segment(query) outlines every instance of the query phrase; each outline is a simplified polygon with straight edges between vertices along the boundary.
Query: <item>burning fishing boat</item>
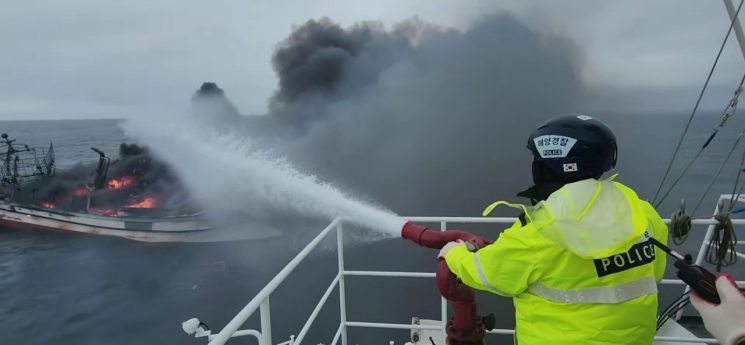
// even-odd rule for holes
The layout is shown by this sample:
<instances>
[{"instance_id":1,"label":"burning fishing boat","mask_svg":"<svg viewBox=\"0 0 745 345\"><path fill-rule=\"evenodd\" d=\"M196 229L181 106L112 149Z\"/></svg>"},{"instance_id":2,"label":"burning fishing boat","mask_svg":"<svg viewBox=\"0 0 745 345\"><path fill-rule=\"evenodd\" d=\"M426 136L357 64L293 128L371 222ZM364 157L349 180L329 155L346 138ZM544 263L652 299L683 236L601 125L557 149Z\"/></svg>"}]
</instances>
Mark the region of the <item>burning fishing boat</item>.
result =
<instances>
[{"instance_id":1,"label":"burning fishing boat","mask_svg":"<svg viewBox=\"0 0 745 345\"><path fill-rule=\"evenodd\" d=\"M46 230L63 230L93 234L116 236L141 241L190 241L191 235L209 230L226 229L237 225L212 220L190 200L178 180L165 165L152 158L146 149L135 145L121 144L118 159L112 161L101 149L91 148L99 157L95 168L79 164L69 170L63 171L57 169L53 144L47 148L35 147L17 143L3 132L0 142L0 158L2 162L0 173L0 225L18 228L28 228ZM264 228L252 234L244 229L242 239L252 239L279 236L279 231Z\"/></svg>"}]
</instances>

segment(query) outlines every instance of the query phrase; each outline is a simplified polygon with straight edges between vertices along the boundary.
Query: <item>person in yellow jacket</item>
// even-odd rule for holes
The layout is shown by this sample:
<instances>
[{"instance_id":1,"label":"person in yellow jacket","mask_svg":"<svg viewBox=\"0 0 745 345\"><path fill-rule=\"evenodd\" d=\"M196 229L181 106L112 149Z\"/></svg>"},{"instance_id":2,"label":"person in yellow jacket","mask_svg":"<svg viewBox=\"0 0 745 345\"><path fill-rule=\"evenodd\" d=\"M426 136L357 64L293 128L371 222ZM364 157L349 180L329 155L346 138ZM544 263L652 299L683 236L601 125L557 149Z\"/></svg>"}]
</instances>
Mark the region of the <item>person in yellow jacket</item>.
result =
<instances>
[{"instance_id":1,"label":"person in yellow jacket","mask_svg":"<svg viewBox=\"0 0 745 345\"><path fill-rule=\"evenodd\" d=\"M524 212L513 226L501 233L495 242L472 254L463 242L450 242L438 254L445 259L451 271L470 287L513 298L516 314L515 342L521 345L546 344L652 344L656 332L657 296L657 283L662 279L666 263L665 254L648 241L650 236L666 244L668 227L649 203L639 199L635 191L611 179L601 179L602 175L617 165L617 147L615 133L599 120L583 115L576 116L569 115L554 118L542 124L529 136L528 147L533 155L532 171L534 186L518 195L530 198L532 206L515 205L504 202L493 203L484 212L484 217L500 204L521 208Z\"/></svg>"}]
</instances>

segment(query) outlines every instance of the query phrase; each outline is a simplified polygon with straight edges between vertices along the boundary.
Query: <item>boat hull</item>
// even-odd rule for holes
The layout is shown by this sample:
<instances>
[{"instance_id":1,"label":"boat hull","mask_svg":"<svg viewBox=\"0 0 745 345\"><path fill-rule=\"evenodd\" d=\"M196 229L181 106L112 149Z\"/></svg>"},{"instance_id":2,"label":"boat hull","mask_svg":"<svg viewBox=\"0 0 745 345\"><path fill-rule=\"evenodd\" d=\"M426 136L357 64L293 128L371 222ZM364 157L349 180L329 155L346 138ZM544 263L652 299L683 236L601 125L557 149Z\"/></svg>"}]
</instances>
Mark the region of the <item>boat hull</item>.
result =
<instances>
[{"instance_id":1,"label":"boat hull","mask_svg":"<svg viewBox=\"0 0 745 345\"><path fill-rule=\"evenodd\" d=\"M50 231L63 231L120 237L132 240L148 242L205 242L227 240L250 240L280 236L281 232L273 228L247 222L227 224L220 224L201 215L158 218L111 217L38 208L31 206L15 204L0 204L0 225L16 228ZM226 237L226 232L240 232L238 237Z\"/></svg>"}]
</instances>

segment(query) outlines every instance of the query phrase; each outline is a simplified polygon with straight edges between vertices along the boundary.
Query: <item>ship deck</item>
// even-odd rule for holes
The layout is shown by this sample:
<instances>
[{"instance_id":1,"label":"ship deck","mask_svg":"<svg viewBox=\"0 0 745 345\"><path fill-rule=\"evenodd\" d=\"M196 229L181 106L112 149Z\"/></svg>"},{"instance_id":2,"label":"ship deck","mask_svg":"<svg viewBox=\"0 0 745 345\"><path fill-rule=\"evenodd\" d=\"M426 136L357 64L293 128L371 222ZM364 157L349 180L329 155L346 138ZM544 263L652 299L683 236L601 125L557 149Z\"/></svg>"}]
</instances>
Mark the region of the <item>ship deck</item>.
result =
<instances>
[{"instance_id":1,"label":"ship deck","mask_svg":"<svg viewBox=\"0 0 745 345\"><path fill-rule=\"evenodd\" d=\"M435 272L352 271L345 269L344 258L343 223L349 219L338 218L333 221L315 238L266 285L217 335L207 329L196 326L202 321L194 318L182 323L185 332L199 338L206 337L210 345L222 345L232 337L251 336L256 337L260 344L294 345L303 343L306 335L325 303L334 291L338 291L340 306L339 314L341 321L333 339L329 339L329 344L366 344L365 339L347 339L347 329L351 327L359 327L383 329L407 329L412 331L410 339L394 339L389 344L401 344L410 343L416 345L445 344L445 326L448 319L447 301L440 297L441 315L440 320L420 319L415 315L411 315L412 322L408 324L376 323L347 319L346 308L345 277L354 276L435 278ZM331 282L302 329L288 340L273 341L269 299L272 294L277 288L324 238L332 232L337 232L338 273ZM664 345L701 344L715 344L719 343L703 327L699 317L682 317L682 311L665 323L656 336L654 344ZM494 223L513 224L518 218L408 217L401 218L422 224L439 223L442 231L446 230L449 223ZM706 228L706 232L698 254L694 257L695 263L700 265L703 261L707 246L715 231L715 219L693 219L693 230ZM245 321L258 310L260 310L261 330L239 330ZM487 332L486 343L495 335L502 341L514 333L514 329L494 329ZM690 289L679 279L663 279L659 284L679 288L681 293ZM732 222L736 229L745 225L745 219L733 219ZM722 195L719 200L729 200L732 195ZM718 214L722 203L718 202L714 214ZM739 287L745 287L745 281L737 280ZM745 257L744 254L737 252L738 257ZM434 301L422 301L422 303L434 303ZM738 241L739 245L745 244L745 241ZM744 197L737 202L745 202ZM664 221L669 224L670 219Z\"/></svg>"}]
</instances>

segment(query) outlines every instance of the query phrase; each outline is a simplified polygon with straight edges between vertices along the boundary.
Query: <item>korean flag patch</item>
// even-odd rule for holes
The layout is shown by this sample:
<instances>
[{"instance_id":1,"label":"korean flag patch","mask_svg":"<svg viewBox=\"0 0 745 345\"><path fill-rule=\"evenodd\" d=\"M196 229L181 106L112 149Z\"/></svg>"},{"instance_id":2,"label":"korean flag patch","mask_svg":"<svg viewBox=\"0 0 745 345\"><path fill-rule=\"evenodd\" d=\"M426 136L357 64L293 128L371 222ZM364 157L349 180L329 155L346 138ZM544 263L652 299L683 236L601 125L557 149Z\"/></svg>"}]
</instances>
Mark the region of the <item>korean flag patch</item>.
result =
<instances>
[{"instance_id":1,"label":"korean flag patch","mask_svg":"<svg viewBox=\"0 0 745 345\"><path fill-rule=\"evenodd\" d=\"M563 168L564 172L575 172L578 170L577 165L576 163L570 163L566 164L563 164Z\"/></svg>"}]
</instances>

